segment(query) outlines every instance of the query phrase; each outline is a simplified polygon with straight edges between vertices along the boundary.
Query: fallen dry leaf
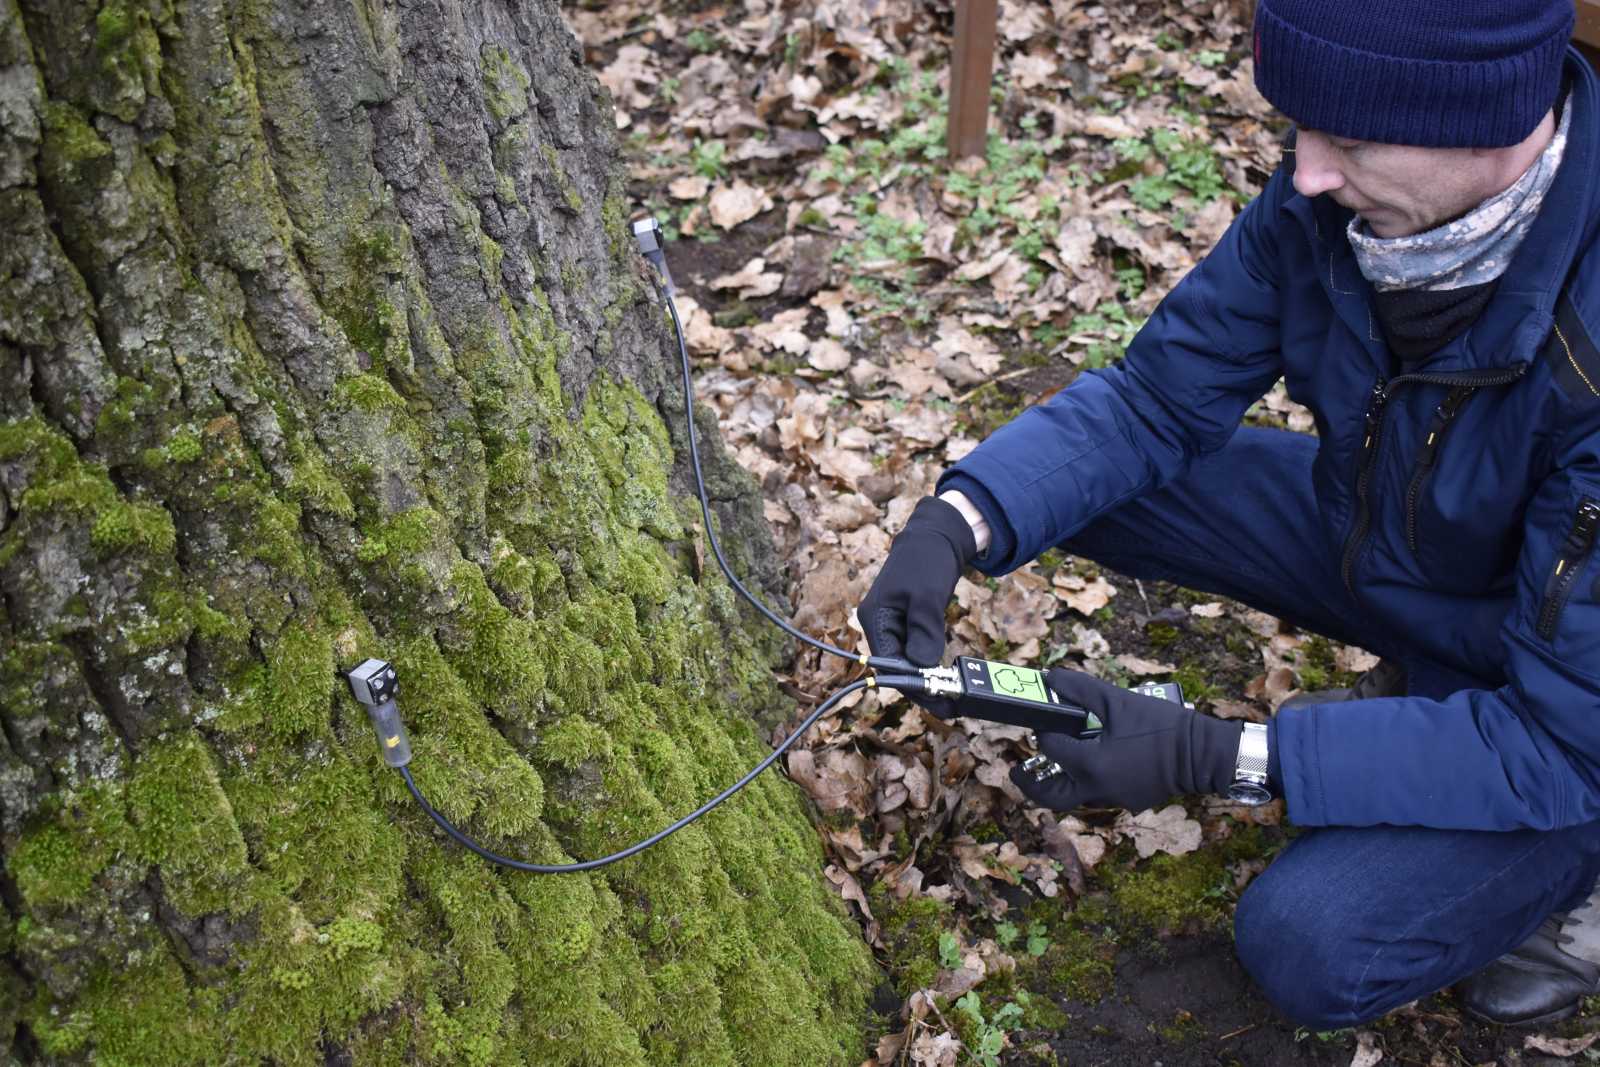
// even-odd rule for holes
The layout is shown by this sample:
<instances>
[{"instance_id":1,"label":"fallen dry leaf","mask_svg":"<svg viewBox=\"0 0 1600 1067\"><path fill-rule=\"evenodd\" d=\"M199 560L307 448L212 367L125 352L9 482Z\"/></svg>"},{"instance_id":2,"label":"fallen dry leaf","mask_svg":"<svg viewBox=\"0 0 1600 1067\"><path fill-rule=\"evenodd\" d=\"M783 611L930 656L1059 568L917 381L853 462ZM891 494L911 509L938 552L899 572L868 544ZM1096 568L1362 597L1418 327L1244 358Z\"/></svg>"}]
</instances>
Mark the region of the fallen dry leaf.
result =
<instances>
[{"instance_id":1,"label":"fallen dry leaf","mask_svg":"<svg viewBox=\"0 0 1600 1067\"><path fill-rule=\"evenodd\" d=\"M808 314L805 308L794 308L779 313L771 320L752 327L750 333L769 347L778 349L797 356L805 353L811 344L803 329ZM826 414L827 402L825 397L820 397L819 414Z\"/></svg>"},{"instance_id":2,"label":"fallen dry leaf","mask_svg":"<svg viewBox=\"0 0 1600 1067\"><path fill-rule=\"evenodd\" d=\"M1059 75L1059 63L1053 58L1041 55L1025 55L1014 59L1010 65L1010 70L1017 86L1026 89L1036 89L1048 84Z\"/></svg>"},{"instance_id":3,"label":"fallen dry leaf","mask_svg":"<svg viewBox=\"0 0 1600 1067\"><path fill-rule=\"evenodd\" d=\"M791 778L803 787L821 809L828 811L849 810L860 816L867 815L871 790L865 759L859 753L835 749L826 751L819 756L811 750L796 748L787 753L787 767Z\"/></svg>"},{"instance_id":4,"label":"fallen dry leaf","mask_svg":"<svg viewBox=\"0 0 1600 1067\"><path fill-rule=\"evenodd\" d=\"M987 975L987 970L981 957L976 953L969 952L963 954L963 961L960 967L944 970L939 973L932 988L935 993L950 1000L954 1000L980 984Z\"/></svg>"},{"instance_id":5,"label":"fallen dry leaf","mask_svg":"<svg viewBox=\"0 0 1600 1067\"><path fill-rule=\"evenodd\" d=\"M713 224L722 229L730 229L772 208L774 204L770 195L763 190L742 181L736 181L730 185L721 185L710 194L709 209Z\"/></svg>"},{"instance_id":6,"label":"fallen dry leaf","mask_svg":"<svg viewBox=\"0 0 1600 1067\"><path fill-rule=\"evenodd\" d=\"M1342 645L1336 650L1334 658L1336 669L1358 673L1363 673L1377 666L1379 662L1379 657L1356 646Z\"/></svg>"},{"instance_id":7,"label":"fallen dry leaf","mask_svg":"<svg viewBox=\"0 0 1600 1067\"><path fill-rule=\"evenodd\" d=\"M1102 576L1096 576L1092 582L1079 575L1058 570L1052 581L1057 597L1074 610L1085 616L1090 616L1107 605L1117 592L1116 588Z\"/></svg>"},{"instance_id":8,"label":"fallen dry leaf","mask_svg":"<svg viewBox=\"0 0 1600 1067\"><path fill-rule=\"evenodd\" d=\"M1142 676L1147 676L1161 674L1169 674L1176 670L1175 665L1130 655L1118 655L1115 661L1131 674Z\"/></svg>"},{"instance_id":9,"label":"fallen dry leaf","mask_svg":"<svg viewBox=\"0 0 1600 1067\"><path fill-rule=\"evenodd\" d=\"M1005 641L1012 649L1010 658L1023 663L1037 655L1037 643L1049 634L1049 620L1055 609L1055 600L1048 582L1030 566L1014 572L1002 583L997 593L987 601L987 608L977 620L983 632L996 639Z\"/></svg>"},{"instance_id":10,"label":"fallen dry leaf","mask_svg":"<svg viewBox=\"0 0 1600 1067\"><path fill-rule=\"evenodd\" d=\"M690 350L697 353L715 355L730 349L735 343L733 332L715 325L710 314L689 294L679 294L676 299L684 329L685 341Z\"/></svg>"},{"instance_id":11,"label":"fallen dry leaf","mask_svg":"<svg viewBox=\"0 0 1600 1067\"><path fill-rule=\"evenodd\" d=\"M1076 215L1063 224L1057 235L1056 248L1061 264L1076 273L1093 269L1093 253L1096 237L1092 220Z\"/></svg>"},{"instance_id":12,"label":"fallen dry leaf","mask_svg":"<svg viewBox=\"0 0 1600 1067\"><path fill-rule=\"evenodd\" d=\"M1080 128L1084 133L1113 140L1128 139L1138 139L1141 135L1141 131L1137 129L1124 118L1116 115L1093 112L1083 117Z\"/></svg>"},{"instance_id":13,"label":"fallen dry leaf","mask_svg":"<svg viewBox=\"0 0 1600 1067\"><path fill-rule=\"evenodd\" d=\"M963 1046L957 1037L949 1033L935 1033L925 1032L916 1037L909 1049L909 1054L911 1067L956 1067L959 1054Z\"/></svg>"},{"instance_id":14,"label":"fallen dry leaf","mask_svg":"<svg viewBox=\"0 0 1600 1067\"><path fill-rule=\"evenodd\" d=\"M1350 1067L1374 1067L1384 1059L1384 1053L1378 1042L1377 1035L1370 1031L1360 1031L1357 1035L1357 1050L1350 1063Z\"/></svg>"},{"instance_id":15,"label":"fallen dry leaf","mask_svg":"<svg viewBox=\"0 0 1600 1067\"><path fill-rule=\"evenodd\" d=\"M938 409L919 402L907 406L905 410L889 419L887 426L901 439L923 445L933 446L947 440L954 422L954 413L947 409Z\"/></svg>"},{"instance_id":16,"label":"fallen dry leaf","mask_svg":"<svg viewBox=\"0 0 1600 1067\"><path fill-rule=\"evenodd\" d=\"M879 1039L875 1049L876 1060L862 1065L862 1067L885 1067L896 1062L907 1040L904 1032L898 1031L886 1035Z\"/></svg>"},{"instance_id":17,"label":"fallen dry leaf","mask_svg":"<svg viewBox=\"0 0 1600 1067\"><path fill-rule=\"evenodd\" d=\"M933 346L933 353L938 359L937 365L942 372L955 375L966 385L982 384L998 371L1003 363L1003 357L990 341L972 333L952 317L941 321L938 328L938 339Z\"/></svg>"},{"instance_id":18,"label":"fallen dry leaf","mask_svg":"<svg viewBox=\"0 0 1600 1067\"><path fill-rule=\"evenodd\" d=\"M782 273L765 271L766 263L763 258L757 256L737 272L721 275L711 281L709 286L715 290L738 289L741 300L775 294L782 285Z\"/></svg>"},{"instance_id":19,"label":"fallen dry leaf","mask_svg":"<svg viewBox=\"0 0 1600 1067\"><path fill-rule=\"evenodd\" d=\"M1573 1038L1557 1038L1540 1035L1528 1035L1522 1044L1525 1050L1536 1051L1563 1058L1574 1056L1586 1051L1600 1039L1600 1031Z\"/></svg>"},{"instance_id":20,"label":"fallen dry leaf","mask_svg":"<svg viewBox=\"0 0 1600 1067\"><path fill-rule=\"evenodd\" d=\"M652 102L651 94L644 90L659 81L660 73L654 52L640 45L626 45L619 49L613 62L598 72L597 77L606 87L619 105L632 109L647 108Z\"/></svg>"},{"instance_id":21,"label":"fallen dry leaf","mask_svg":"<svg viewBox=\"0 0 1600 1067\"><path fill-rule=\"evenodd\" d=\"M980 442L970 438L962 437L953 437L946 443L945 458L947 462L953 464L963 458L978 446Z\"/></svg>"},{"instance_id":22,"label":"fallen dry leaf","mask_svg":"<svg viewBox=\"0 0 1600 1067\"><path fill-rule=\"evenodd\" d=\"M823 338L812 343L807 359L809 365L818 370L829 372L841 371L850 366L853 357L843 345L830 338Z\"/></svg>"},{"instance_id":23,"label":"fallen dry leaf","mask_svg":"<svg viewBox=\"0 0 1600 1067\"><path fill-rule=\"evenodd\" d=\"M983 279L994 273L1011 255L1011 251L1003 248L987 258L963 264L955 273L960 280L971 281Z\"/></svg>"},{"instance_id":24,"label":"fallen dry leaf","mask_svg":"<svg viewBox=\"0 0 1600 1067\"><path fill-rule=\"evenodd\" d=\"M870 458L859 451L835 447L825 447L812 450L819 472L853 488L858 488L863 481L874 473L875 469Z\"/></svg>"},{"instance_id":25,"label":"fallen dry leaf","mask_svg":"<svg viewBox=\"0 0 1600 1067\"><path fill-rule=\"evenodd\" d=\"M710 184L709 179L701 175L687 175L675 179L668 184L668 193L676 199L694 201L702 199L706 195Z\"/></svg>"},{"instance_id":26,"label":"fallen dry leaf","mask_svg":"<svg viewBox=\"0 0 1600 1067\"><path fill-rule=\"evenodd\" d=\"M1216 244L1233 221L1235 210L1233 202L1228 197L1219 197L1188 217L1185 234L1197 249L1208 250Z\"/></svg>"},{"instance_id":27,"label":"fallen dry leaf","mask_svg":"<svg viewBox=\"0 0 1600 1067\"><path fill-rule=\"evenodd\" d=\"M998 857L999 844L992 842L979 844L968 836L952 841L950 846L962 869L970 877L977 879L992 878L1015 885L1019 880L1016 870L1000 861Z\"/></svg>"},{"instance_id":28,"label":"fallen dry leaf","mask_svg":"<svg viewBox=\"0 0 1600 1067\"><path fill-rule=\"evenodd\" d=\"M1089 832L1088 827L1079 819L1071 815L1058 818L1050 817L1043 823L1042 834L1048 852L1056 859L1069 866L1074 860L1085 869L1093 868L1104 856L1108 847L1104 838L1098 834Z\"/></svg>"},{"instance_id":29,"label":"fallen dry leaf","mask_svg":"<svg viewBox=\"0 0 1600 1067\"><path fill-rule=\"evenodd\" d=\"M1258 679L1261 683L1258 692L1251 692L1257 680L1253 680L1246 688L1246 696L1264 698L1274 710L1293 693L1297 692L1294 672L1289 667L1274 667Z\"/></svg>"},{"instance_id":30,"label":"fallen dry leaf","mask_svg":"<svg viewBox=\"0 0 1600 1067\"><path fill-rule=\"evenodd\" d=\"M1133 814L1120 812L1113 829L1132 840L1140 857L1147 858L1159 851L1175 855L1183 855L1196 850L1202 842L1202 827L1198 822L1190 818L1182 804L1172 804L1159 810L1149 810Z\"/></svg>"},{"instance_id":31,"label":"fallen dry leaf","mask_svg":"<svg viewBox=\"0 0 1600 1067\"><path fill-rule=\"evenodd\" d=\"M846 869L852 872L858 871L864 866L873 861L884 857L887 853L881 850L869 847L863 840L861 826L853 824L842 829L823 827L822 832L831 848L831 852L842 860Z\"/></svg>"},{"instance_id":32,"label":"fallen dry leaf","mask_svg":"<svg viewBox=\"0 0 1600 1067\"><path fill-rule=\"evenodd\" d=\"M1088 659L1103 659L1111 653L1109 643L1097 629L1086 627L1078 623L1073 623L1071 628L1073 636L1072 650L1080 653Z\"/></svg>"},{"instance_id":33,"label":"fallen dry leaf","mask_svg":"<svg viewBox=\"0 0 1600 1067\"><path fill-rule=\"evenodd\" d=\"M1227 700L1215 700L1209 705L1211 712L1219 718L1240 720L1263 723L1267 722L1270 716L1256 704L1248 702Z\"/></svg>"},{"instance_id":34,"label":"fallen dry leaf","mask_svg":"<svg viewBox=\"0 0 1600 1067\"><path fill-rule=\"evenodd\" d=\"M869 943L877 943L879 939L877 935L877 923L873 916L865 894L856 878L849 872L835 865L829 864L824 871L825 876L844 900L857 906L865 919Z\"/></svg>"}]
</instances>

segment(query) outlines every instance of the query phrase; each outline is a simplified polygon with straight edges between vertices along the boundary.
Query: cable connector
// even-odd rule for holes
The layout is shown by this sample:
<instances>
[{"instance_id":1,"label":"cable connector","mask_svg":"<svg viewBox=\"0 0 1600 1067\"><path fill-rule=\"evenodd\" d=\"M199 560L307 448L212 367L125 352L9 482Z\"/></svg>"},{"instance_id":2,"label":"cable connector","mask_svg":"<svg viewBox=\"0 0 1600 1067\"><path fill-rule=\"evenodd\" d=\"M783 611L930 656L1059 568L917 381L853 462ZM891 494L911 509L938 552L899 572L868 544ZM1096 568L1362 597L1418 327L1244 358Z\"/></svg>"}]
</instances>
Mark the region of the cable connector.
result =
<instances>
[{"instance_id":1,"label":"cable connector","mask_svg":"<svg viewBox=\"0 0 1600 1067\"><path fill-rule=\"evenodd\" d=\"M1022 769L1032 775L1035 782L1043 782L1064 772L1060 764L1043 755L1036 755L1024 761L1021 765Z\"/></svg>"},{"instance_id":2,"label":"cable connector","mask_svg":"<svg viewBox=\"0 0 1600 1067\"><path fill-rule=\"evenodd\" d=\"M948 697L960 697L965 693L959 673L953 665L921 669L920 673L924 681L928 695Z\"/></svg>"},{"instance_id":3,"label":"cable connector","mask_svg":"<svg viewBox=\"0 0 1600 1067\"><path fill-rule=\"evenodd\" d=\"M870 676L866 679L869 688L883 688L896 690L901 692L922 693L927 691L927 683L920 673L915 674L878 674Z\"/></svg>"},{"instance_id":4,"label":"cable connector","mask_svg":"<svg viewBox=\"0 0 1600 1067\"><path fill-rule=\"evenodd\" d=\"M664 239L660 225L653 216L635 220L632 227L634 235L640 251L651 263L661 277L665 293L670 296L675 294L675 286L668 268L664 252Z\"/></svg>"},{"instance_id":5,"label":"cable connector","mask_svg":"<svg viewBox=\"0 0 1600 1067\"><path fill-rule=\"evenodd\" d=\"M356 701L365 707L376 732L381 753L387 765L398 768L408 764L412 755L409 740L400 717L396 700L398 685L396 671L389 662L370 658L343 675Z\"/></svg>"}]
</instances>

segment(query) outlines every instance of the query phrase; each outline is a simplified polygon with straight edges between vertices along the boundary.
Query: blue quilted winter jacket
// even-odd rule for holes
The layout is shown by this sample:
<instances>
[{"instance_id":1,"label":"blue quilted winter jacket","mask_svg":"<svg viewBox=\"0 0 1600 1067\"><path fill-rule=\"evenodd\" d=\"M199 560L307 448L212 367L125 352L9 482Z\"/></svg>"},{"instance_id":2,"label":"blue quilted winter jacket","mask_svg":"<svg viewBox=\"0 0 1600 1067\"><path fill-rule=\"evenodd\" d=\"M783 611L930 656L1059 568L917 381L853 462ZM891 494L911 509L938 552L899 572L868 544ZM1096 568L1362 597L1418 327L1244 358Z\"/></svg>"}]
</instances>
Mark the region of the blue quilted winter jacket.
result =
<instances>
[{"instance_id":1,"label":"blue quilted winter jacket","mask_svg":"<svg viewBox=\"0 0 1600 1067\"><path fill-rule=\"evenodd\" d=\"M1011 571L1123 502L1182 477L1191 459L1227 444L1246 409L1282 376L1291 397L1313 411L1320 440L1313 478L1329 552L1339 556L1346 585L1377 628L1400 634L1431 659L1499 687L1460 690L1440 700L1410 696L1286 710L1275 719L1270 737L1292 820L1303 825L1414 825L1477 829L1554 828L1600 819L1600 360L1589 338L1600 331L1600 85L1575 51L1566 60L1573 120L1566 155L1539 216L1480 319L1412 374L1397 374L1372 310L1372 294L1345 236L1350 213L1324 196L1309 200L1292 190L1291 155L1208 256L1167 296L1115 368L1082 376L1046 403L1027 410L945 473L938 488L965 491L992 526L993 543L978 566L994 576Z\"/></svg>"}]
</instances>

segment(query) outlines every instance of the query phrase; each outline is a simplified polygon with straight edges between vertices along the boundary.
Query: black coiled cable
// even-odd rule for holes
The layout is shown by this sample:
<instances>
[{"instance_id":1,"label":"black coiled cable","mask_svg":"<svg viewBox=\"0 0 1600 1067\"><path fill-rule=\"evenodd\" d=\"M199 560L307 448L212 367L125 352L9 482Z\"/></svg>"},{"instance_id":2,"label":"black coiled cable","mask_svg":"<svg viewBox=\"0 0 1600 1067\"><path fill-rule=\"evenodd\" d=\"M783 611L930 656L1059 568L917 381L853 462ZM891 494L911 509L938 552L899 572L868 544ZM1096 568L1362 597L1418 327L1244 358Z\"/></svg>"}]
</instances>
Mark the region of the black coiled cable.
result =
<instances>
[{"instance_id":1,"label":"black coiled cable","mask_svg":"<svg viewBox=\"0 0 1600 1067\"><path fill-rule=\"evenodd\" d=\"M846 696L869 685L869 680L863 679L851 683L830 696L802 721L796 729L765 758L738 781L692 812L651 836L610 855L598 859L567 864L537 864L500 855L481 846L457 828L427 802L416 785L407 766L398 768L409 790L426 813L453 839L486 860L522 871L545 874L576 873L597 869L629 857L661 841L713 809L746 785L789 749L804 732Z\"/></svg>"}]
</instances>

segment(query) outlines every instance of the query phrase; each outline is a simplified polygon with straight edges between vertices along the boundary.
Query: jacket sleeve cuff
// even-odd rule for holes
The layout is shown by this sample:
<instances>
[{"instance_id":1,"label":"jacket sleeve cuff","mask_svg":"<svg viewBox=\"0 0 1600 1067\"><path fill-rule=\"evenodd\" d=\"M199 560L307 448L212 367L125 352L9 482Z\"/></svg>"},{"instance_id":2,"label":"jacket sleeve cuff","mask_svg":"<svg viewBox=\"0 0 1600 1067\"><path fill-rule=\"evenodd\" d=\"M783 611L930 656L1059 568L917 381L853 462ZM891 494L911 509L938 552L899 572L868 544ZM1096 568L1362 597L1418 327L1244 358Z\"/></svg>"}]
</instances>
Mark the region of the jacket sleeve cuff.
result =
<instances>
[{"instance_id":1,"label":"jacket sleeve cuff","mask_svg":"<svg viewBox=\"0 0 1600 1067\"><path fill-rule=\"evenodd\" d=\"M958 470L949 470L939 479L935 492L956 491L963 493L987 522L990 532L990 542L985 552L972 560L972 565L981 572L993 576L999 576L1014 568L1016 564L1006 565L1016 552L1016 536L995 498L984 485L971 476Z\"/></svg>"},{"instance_id":2,"label":"jacket sleeve cuff","mask_svg":"<svg viewBox=\"0 0 1600 1067\"><path fill-rule=\"evenodd\" d=\"M1275 718L1267 723L1268 752L1268 786L1276 796L1284 797L1282 762L1277 727L1277 722Z\"/></svg>"},{"instance_id":3,"label":"jacket sleeve cuff","mask_svg":"<svg viewBox=\"0 0 1600 1067\"><path fill-rule=\"evenodd\" d=\"M1314 707L1282 709L1269 723L1269 779L1275 782L1285 800L1290 821L1302 826L1326 825L1328 821L1326 800L1316 755L1316 745Z\"/></svg>"}]
</instances>

